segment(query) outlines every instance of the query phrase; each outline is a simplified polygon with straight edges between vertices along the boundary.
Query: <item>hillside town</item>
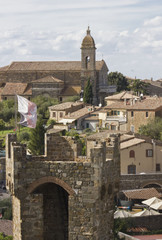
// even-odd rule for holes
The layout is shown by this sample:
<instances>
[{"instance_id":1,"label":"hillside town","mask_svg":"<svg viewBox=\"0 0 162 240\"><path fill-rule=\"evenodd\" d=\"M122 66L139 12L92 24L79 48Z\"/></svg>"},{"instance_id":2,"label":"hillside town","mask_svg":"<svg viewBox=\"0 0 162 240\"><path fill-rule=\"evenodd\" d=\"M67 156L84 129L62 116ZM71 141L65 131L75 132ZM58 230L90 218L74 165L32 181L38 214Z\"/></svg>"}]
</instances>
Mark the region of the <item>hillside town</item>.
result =
<instances>
[{"instance_id":1,"label":"hillside town","mask_svg":"<svg viewBox=\"0 0 162 240\"><path fill-rule=\"evenodd\" d=\"M162 239L162 231L161 227L162 219L162 80L148 80L132 79L117 72L112 73L104 60L96 61L96 46L89 27L81 43L81 61L47 61L13 62L6 66L0 68L0 106L1 110L0 117L0 143L1 149L0 154L0 204L3 203L0 208L0 231L5 236L10 235L13 240L77 240L150 239L151 235L156 234L156 239ZM121 75L123 80L122 87L118 80ZM147 235L142 239L141 235ZM109 76L113 77L113 82Z\"/></svg>"}]
</instances>

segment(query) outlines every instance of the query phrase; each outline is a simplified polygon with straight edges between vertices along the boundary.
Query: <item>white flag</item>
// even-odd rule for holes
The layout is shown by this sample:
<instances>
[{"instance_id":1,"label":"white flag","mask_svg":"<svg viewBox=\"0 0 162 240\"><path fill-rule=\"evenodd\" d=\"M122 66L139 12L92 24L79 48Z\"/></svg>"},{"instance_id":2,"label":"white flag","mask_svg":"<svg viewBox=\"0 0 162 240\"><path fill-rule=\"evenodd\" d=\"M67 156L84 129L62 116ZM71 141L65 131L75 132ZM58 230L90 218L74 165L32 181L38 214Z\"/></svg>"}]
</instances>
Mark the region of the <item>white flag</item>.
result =
<instances>
[{"instance_id":1,"label":"white flag","mask_svg":"<svg viewBox=\"0 0 162 240\"><path fill-rule=\"evenodd\" d=\"M27 127L31 128L35 128L36 127L37 117L37 108L36 104L30 101L25 98L18 95L17 94L18 102L18 112L20 112L21 116L21 118L19 124L20 124Z\"/></svg>"}]
</instances>

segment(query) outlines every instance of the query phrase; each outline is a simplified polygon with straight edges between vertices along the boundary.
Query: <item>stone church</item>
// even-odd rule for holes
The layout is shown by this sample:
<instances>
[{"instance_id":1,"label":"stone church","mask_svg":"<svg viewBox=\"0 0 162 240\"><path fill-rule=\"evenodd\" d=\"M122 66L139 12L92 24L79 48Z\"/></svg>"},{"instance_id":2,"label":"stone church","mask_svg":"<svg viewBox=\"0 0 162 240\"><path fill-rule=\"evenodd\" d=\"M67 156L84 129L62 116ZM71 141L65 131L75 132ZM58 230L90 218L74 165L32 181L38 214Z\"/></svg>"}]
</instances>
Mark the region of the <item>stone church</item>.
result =
<instances>
[{"instance_id":1,"label":"stone church","mask_svg":"<svg viewBox=\"0 0 162 240\"><path fill-rule=\"evenodd\" d=\"M104 60L96 61L96 51L95 42L92 36L91 37L89 26L86 35L82 41L81 48L81 61L43 61L39 62L35 61L31 62L13 62L9 65L0 68L0 89L1 99L7 99L12 97L17 94L27 97L29 99L38 95L45 95L58 98L61 102L65 98L71 96L79 95L83 91L85 86L88 79L91 81L93 90L93 104L97 104L103 101L104 97L107 96L108 91L107 78L108 68Z\"/></svg>"}]
</instances>

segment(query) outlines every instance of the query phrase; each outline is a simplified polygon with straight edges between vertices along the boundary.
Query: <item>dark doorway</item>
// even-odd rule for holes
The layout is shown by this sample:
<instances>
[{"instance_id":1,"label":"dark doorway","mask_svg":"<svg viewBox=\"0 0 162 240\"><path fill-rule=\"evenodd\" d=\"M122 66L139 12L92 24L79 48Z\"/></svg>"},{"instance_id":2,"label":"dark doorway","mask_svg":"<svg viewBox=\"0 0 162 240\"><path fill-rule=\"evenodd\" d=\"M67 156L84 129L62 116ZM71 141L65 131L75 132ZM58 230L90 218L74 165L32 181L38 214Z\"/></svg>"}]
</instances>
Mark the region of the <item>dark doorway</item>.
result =
<instances>
[{"instance_id":1,"label":"dark doorway","mask_svg":"<svg viewBox=\"0 0 162 240\"><path fill-rule=\"evenodd\" d=\"M47 183L38 187L34 192L35 193L39 193L43 194L43 213L44 231L44 240L68 240L68 193L61 187L60 186L53 183Z\"/></svg>"}]
</instances>

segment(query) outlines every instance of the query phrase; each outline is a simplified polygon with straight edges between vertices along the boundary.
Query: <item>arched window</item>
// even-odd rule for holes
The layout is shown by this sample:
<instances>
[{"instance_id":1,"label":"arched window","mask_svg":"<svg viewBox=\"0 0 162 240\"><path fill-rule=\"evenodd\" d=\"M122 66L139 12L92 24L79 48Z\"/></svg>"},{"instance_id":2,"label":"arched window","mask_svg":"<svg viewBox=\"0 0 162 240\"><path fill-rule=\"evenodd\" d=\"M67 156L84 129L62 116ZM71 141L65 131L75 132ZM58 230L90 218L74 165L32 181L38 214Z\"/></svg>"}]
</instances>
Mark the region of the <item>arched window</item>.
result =
<instances>
[{"instance_id":1,"label":"arched window","mask_svg":"<svg viewBox=\"0 0 162 240\"><path fill-rule=\"evenodd\" d=\"M88 64L90 61L90 57L88 55L86 58L86 69L88 69Z\"/></svg>"},{"instance_id":2,"label":"arched window","mask_svg":"<svg viewBox=\"0 0 162 240\"><path fill-rule=\"evenodd\" d=\"M128 165L128 174L136 174L136 166L134 165Z\"/></svg>"},{"instance_id":3,"label":"arched window","mask_svg":"<svg viewBox=\"0 0 162 240\"><path fill-rule=\"evenodd\" d=\"M129 157L131 158L135 158L135 151L133 150L132 149L129 153Z\"/></svg>"}]
</instances>

